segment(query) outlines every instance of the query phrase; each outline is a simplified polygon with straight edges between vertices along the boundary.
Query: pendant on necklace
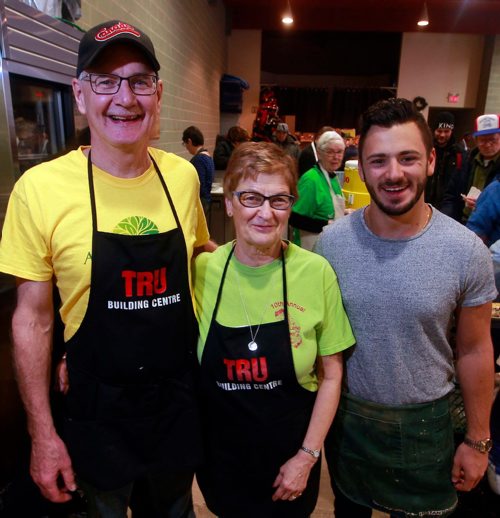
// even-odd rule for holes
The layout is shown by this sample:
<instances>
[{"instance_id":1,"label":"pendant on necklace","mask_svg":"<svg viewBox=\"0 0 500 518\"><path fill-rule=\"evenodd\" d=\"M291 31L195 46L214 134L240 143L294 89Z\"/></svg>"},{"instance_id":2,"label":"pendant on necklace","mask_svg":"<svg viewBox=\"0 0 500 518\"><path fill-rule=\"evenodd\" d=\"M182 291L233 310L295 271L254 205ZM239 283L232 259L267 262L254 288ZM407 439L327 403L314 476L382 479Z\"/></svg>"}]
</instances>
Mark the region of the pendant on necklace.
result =
<instances>
[{"instance_id":1,"label":"pendant on necklace","mask_svg":"<svg viewBox=\"0 0 500 518\"><path fill-rule=\"evenodd\" d=\"M248 343L248 347L250 351L256 351L258 348L258 346L256 342L252 340Z\"/></svg>"}]
</instances>

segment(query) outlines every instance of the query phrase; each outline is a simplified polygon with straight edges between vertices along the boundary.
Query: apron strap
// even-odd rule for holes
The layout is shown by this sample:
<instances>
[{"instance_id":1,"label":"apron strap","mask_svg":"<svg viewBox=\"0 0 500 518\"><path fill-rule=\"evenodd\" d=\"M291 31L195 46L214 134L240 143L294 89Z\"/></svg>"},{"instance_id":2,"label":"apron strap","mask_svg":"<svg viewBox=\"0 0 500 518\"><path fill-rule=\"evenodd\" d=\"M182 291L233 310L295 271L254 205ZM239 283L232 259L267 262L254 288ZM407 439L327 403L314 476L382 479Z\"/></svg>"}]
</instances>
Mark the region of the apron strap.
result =
<instances>
[{"instance_id":1,"label":"apron strap","mask_svg":"<svg viewBox=\"0 0 500 518\"><path fill-rule=\"evenodd\" d=\"M215 320L220 301L225 278L226 276L230 261L234 253L236 245L236 241L234 241L231 250L225 263L218 291L216 301L212 315L211 322ZM284 313L284 321L288 323L287 291L286 274L285 259L284 248L285 247L281 246L282 273L283 289Z\"/></svg>"},{"instance_id":2,"label":"apron strap","mask_svg":"<svg viewBox=\"0 0 500 518\"><path fill-rule=\"evenodd\" d=\"M93 232L96 232L98 228L97 219L97 212L96 207L95 192L92 169L91 150L90 148L87 161L87 167L89 187L91 207ZM148 153L157 174L164 190L177 226L177 228L182 229L177 213L167 186L165 181L156 162L150 153Z\"/></svg>"},{"instance_id":3,"label":"apron strap","mask_svg":"<svg viewBox=\"0 0 500 518\"><path fill-rule=\"evenodd\" d=\"M88 153L87 166L89 189L91 206L92 218L92 225L94 234L97 230L97 217L95 195L94 185L93 178L92 169L91 152L91 148Z\"/></svg>"},{"instance_id":4,"label":"apron strap","mask_svg":"<svg viewBox=\"0 0 500 518\"><path fill-rule=\"evenodd\" d=\"M284 318L287 323L288 323L288 316L287 293L287 287L286 276L285 259L284 248L285 247L281 246L281 250L282 270L283 294L284 308Z\"/></svg>"},{"instance_id":5,"label":"apron strap","mask_svg":"<svg viewBox=\"0 0 500 518\"><path fill-rule=\"evenodd\" d=\"M234 252L236 244L235 240L232 246L232 247L225 264L224 267L218 291L216 300L216 304L215 304L212 316L212 321L215 319L218 308L220 301L224 282L229 265L230 260Z\"/></svg>"},{"instance_id":6,"label":"apron strap","mask_svg":"<svg viewBox=\"0 0 500 518\"><path fill-rule=\"evenodd\" d=\"M319 163L318 165L327 183L329 188L333 206L334 212L334 220L335 220L343 216L345 211L345 201L342 195L337 194L333 189L329 175L322 167Z\"/></svg>"},{"instance_id":7,"label":"apron strap","mask_svg":"<svg viewBox=\"0 0 500 518\"><path fill-rule=\"evenodd\" d=\"M150 153L148 153L150 158L157 173L166 195L175 220L178 228L182 230L182 226L181 225L173 202L167 186L165 181L156 162Z\"/></svg>"}]
</instances>

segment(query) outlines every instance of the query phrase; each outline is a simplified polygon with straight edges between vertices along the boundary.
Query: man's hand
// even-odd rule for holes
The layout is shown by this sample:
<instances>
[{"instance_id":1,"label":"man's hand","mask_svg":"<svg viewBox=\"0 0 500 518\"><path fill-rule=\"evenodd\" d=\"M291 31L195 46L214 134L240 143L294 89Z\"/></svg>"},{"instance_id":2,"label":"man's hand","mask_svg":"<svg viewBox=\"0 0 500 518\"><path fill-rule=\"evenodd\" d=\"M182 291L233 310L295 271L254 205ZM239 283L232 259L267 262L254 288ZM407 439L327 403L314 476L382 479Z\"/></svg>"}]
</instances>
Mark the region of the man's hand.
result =
<instances>
[{"instance_id":1,"label":"man's hand","mask_svg":"<svg viewBox=\"0 0 500 518\"><path fill-rule=\"evenodd\" d=\"M461 195L466 207L471 210L474 210L476 206L477 198L473 198L465 196L466 195Z\"/></svg>"},{"instance_id":2,"label":"man's hand","mask_svg":"<svg viewBox=\"0 0 500 518\"><path fill-rule=\"evenodd\" d=\"M69 456L65 444L55 432L53 436L47 439L33 439L32 444L30 473L34 481L40 489L44 497L53 502L60 503L69 501L72 497L69 493L76 490L76 486L74 474Z\"/></svg>"},{"instance_id":3,"label":"man's hand","mask_svg":"<svg viewBox=\"0 0 500 518\"><path fill-rule=\"evenodd\" d=\"M66 395L69 389L69 379L65 354L57 365L55 369L54 380L54 390L63 394Z\"/></svg>"},{"instance_id":4,"label":"man's hand","mask_svg":"<svg viewBox=\"0 0 500 518\"><path fill-rule=\"evenodd\" d=\"M462 443L456 450L452 471L452 482L455 488L460 491L469 491L477 485L483 477L488 465L488 455L480 452Z\"/></svg>"}]
</instances>

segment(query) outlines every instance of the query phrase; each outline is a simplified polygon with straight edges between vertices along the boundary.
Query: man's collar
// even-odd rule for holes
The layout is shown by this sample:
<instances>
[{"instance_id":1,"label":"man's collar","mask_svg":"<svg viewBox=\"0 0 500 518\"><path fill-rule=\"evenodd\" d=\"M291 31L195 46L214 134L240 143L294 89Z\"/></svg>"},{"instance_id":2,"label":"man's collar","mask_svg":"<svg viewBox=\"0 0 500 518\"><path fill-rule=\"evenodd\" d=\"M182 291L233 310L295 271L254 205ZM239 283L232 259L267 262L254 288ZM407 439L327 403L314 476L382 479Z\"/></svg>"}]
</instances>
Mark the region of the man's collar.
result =
<instances>
[{"instance_id":1,"label":"man's collar","mask_svg":"<svg viewBox=\"0 0 500 518\"><path fill-rule=\"evenodd\" d=\"M479 153L475 156L475 160L483 166L486 167L492 162L497 162L500 157L500 150L498 153L491 158L487 159L486 159Z\"/></svg>"}]
</instances>

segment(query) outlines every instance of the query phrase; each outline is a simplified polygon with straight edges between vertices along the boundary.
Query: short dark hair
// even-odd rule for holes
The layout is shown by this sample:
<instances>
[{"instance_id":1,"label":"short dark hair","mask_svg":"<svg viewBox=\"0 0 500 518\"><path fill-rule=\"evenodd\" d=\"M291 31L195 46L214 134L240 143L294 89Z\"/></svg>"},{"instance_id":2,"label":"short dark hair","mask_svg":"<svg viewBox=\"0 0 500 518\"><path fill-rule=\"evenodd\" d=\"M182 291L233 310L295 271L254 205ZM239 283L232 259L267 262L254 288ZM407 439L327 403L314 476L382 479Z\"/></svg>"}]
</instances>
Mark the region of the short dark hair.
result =
<instances>
[{"instance_id":1,"label":"short dark hair","mask_svg":"<svg viewBox=\"0 0 500 518\"><path fill-rule=\"evenodd\" d=\"M297 165L295 160L280 147L273 143L265 142L247 142L239 145L231 154L223 181L223 190L226 198L231 198L233 192L237 187L240 181L249 178L255 181L259 174L271 174L283 178L288 185L291 195L298 197L297 186Z\"/></svg>"},{"instance_id":2,"label":"short dark hair","mask_svg":"<svg viewBox=\"0 0 500 518\"><path fill-rule=\"evenodd\" d=\"M194 126L190 126L184 130L182 137L182 141L186 143L190 139L193 146L200 146L204 145L204 137L200 129Z\"/></svg>"},{"instance_id":3,"label":"short dark hair","mask_svg":"<svg viewBox=\"0 0 500 518\"><path fill-rule=\"evenodd\" d=\"M411 101L401 98L391 98L386 100L382 100L369 107L363 114L360 119L360 135L358 147L359 156L362 160L363 148L367 134L372 126L378 126L386 128L390 128L393 126L413 122L416 124L421 134L424 145L428 156L429 156L433 148L433 138L432 133L423 115L419 112Z\"/></svg>"},{"instance_id":4,"label":"short dark hair","mask_svg":"<svg viewBox=\"0 0 500 518\"><path fill-rule=\"evenodd\" d=\"M227 139L231 144L246 142L250 140L248 133L245 129L238 126L233 126L228 130L227 135Z\"/></svg>"}]
</instances>

